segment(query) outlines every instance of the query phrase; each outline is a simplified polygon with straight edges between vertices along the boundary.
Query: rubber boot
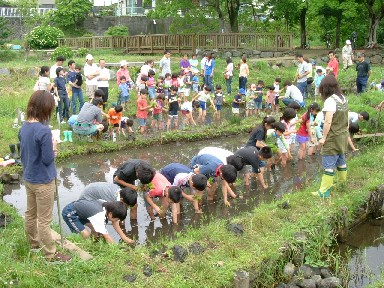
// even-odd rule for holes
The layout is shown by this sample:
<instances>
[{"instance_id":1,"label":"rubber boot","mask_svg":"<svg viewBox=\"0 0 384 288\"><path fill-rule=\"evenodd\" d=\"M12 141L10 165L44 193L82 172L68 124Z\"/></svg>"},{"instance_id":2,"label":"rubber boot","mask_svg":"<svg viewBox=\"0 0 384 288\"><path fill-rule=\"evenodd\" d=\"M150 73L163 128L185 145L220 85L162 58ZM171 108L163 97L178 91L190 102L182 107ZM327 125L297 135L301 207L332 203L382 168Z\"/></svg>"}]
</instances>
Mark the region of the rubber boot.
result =
<instances>
[{"instance_id":1,"label":"rubber boot","mask_svg":"<svg viewBox=\"0 0 384 288\"><path fill-rule=\"evenodd\" d=\"M17 158L21 158L20 143L16 144L17 148Z\"/></svg>"},{"instance_id":2,"label":"rubber boot","mask_svg":"<svg viewBox=\"0 0 384 288\"><path fill-rule=\"evenodd\" d=\"M16 148L15 144L9 144L9 146L11 154L10 155L9 154L10 158L15 159L17 158Z\"/></svg>"},{"instance_id":3,"label":"rubber boot","mask_svg":"<svg viewBox=\"0 0 384 288\"><path fill-rule=\"evenodd\" d=\"M72 143L73 141L72 135L72 131L67 131L68 141Z\"/></svg>"},{"instance_id":4,"label":"rubber boot","mask_svg":"<svg viewBox=\"0 0 384 288\"><path fill-rule=\"evenodd\" d=\"M67 142L69 140L68 137L68 131L64 131L63 134L64 134L64 138L63 142Z\"/></svg>"},{"instance_id":5,"label":"rubber boot","mask_svg":"<svg viewBox=\"0 0 384 288\"><path fill-rule=\"evenodd\" d=\"M347 171L347 167L341 168L342 167L337 167L337 176L338 180L337 181L337 185L338 191L340 191L341 192L346 190Z\"/></svg>"},{"instance_id":6,"label":"rubber boot","mask_svg":"<svg viewBox=\"0 0 384 288\"><path fill-rule=\"evenodd\" d=\"M331 189L333 185L334 176L334 172L324 171L323 172L322 179L320 187L318 191L317 192L318 195L323 198L329 198L331 193Z\"/></svg>"}]
</instances>

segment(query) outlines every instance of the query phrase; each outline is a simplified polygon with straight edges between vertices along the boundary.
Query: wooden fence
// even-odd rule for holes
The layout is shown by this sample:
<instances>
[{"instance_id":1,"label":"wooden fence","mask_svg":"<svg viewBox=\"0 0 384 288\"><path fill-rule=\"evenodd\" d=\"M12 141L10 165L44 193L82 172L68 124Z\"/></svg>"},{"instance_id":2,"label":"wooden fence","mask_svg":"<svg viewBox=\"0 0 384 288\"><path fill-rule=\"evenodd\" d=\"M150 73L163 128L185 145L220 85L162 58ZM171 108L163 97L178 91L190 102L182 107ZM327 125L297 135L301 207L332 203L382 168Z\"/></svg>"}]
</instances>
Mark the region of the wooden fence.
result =
<instances>
[{"instance_id":1,"label":"wooden fence","mask_svg":"<svg viewBox=\"0 0 384 288\"><path fill-rule=\"evenodd\" d=\"M124 49L130 53L148 54L161 53L168 49L172 53L195 53L196 49L221 51L240 50L246 49L264 51L276 51L289 50L293 49L293 34L289 33L254 33L252 34L238 33L204 34L196 35L188 34L168 35L164 34L158 35L117 36L104 36L71 38L59 38L59 46L66 46L75 49L81 48L96 49Z\"/></svg>"}]
</instances>

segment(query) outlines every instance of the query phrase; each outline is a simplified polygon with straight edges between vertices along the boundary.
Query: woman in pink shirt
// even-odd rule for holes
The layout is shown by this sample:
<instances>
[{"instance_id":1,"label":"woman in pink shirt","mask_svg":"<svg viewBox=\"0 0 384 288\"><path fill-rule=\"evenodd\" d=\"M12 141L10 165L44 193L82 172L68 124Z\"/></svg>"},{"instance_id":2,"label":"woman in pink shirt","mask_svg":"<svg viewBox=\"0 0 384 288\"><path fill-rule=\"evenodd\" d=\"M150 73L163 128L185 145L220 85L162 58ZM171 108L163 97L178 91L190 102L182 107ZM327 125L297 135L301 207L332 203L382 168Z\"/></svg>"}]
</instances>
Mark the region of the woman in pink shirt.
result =
<instances>
[{"instance_id":1,"label":"woman in pink shirt","mask_svg":"<svg viewBox=\"0 0 384 288\"><path fill-rule=\"evenodd\" d=\"M117 84L118 86L120 83L120 78L121 76L125 76L128 83L132 81L130 75L128 68L127 69L128 64L126 60L122 60L120 63L120 68L117 72L116 74Z\"/></svg>"}]
</instances>

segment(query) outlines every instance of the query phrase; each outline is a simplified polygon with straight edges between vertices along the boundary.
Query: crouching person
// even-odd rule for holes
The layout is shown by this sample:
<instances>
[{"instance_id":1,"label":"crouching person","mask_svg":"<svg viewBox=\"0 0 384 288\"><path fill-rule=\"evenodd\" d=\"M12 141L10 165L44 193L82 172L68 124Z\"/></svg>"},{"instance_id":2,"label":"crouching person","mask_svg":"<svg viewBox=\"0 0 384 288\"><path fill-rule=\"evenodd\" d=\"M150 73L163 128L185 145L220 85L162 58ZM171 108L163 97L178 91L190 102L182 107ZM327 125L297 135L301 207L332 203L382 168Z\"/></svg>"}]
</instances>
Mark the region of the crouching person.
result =
<instances>
[{"instance_id":1,"label":"crouching person","mask_svg":"<svg viewBox=\"0 0 384 288\"><path fill-rule=\"evenodd\" d=\"M146 208L151 220L155 219L154 211L160 216L158 217L164 218L168 209L170 203L172 207L172 213L173 223L177 223L178 214L180 214L180 210L178 210L177 202L178 204L181 199L182 192L181 188L176 186L172 186L170 182L160 173L156 172L156 173L149 187L153 187L149 191L144 193L144 199ZM155 203L153 198L157 197L161 200L161 208Z\"/></svg>"},{"instance_id":2,"label":"crouching person","mask_svg":"<svg viewBox=\"0 0 384 288\"><path fill-rule=\"evenodd\" d=\"M72 233L80 233L84 239L91 237L89 236L97 237L100 233L107 243L115 243L109 234L106 228L106 222L111 221L114 228L119 225L119 221L124 221L127 215L127 209L125 204L120 201L109 202L82 200L77 200L65 206L62 212L62 216ZM90 230L89 232L85 226L87 226Z\"/></svg>"}]
</instances>

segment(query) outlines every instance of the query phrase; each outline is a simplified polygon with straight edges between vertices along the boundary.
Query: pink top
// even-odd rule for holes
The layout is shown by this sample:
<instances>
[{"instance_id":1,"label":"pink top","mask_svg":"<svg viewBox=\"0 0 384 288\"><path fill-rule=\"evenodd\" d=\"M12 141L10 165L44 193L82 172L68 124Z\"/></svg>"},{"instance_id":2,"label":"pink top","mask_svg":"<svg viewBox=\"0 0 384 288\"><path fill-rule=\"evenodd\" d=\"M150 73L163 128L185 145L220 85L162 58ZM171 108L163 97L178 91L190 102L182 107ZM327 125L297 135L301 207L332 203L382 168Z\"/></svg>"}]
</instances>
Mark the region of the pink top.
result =
<instances>
[{"instance_id":1,"label":"pink top","mask_svg":"<svg viewBox=\"0 0 384 288\"><path fill-rule=\"evenodd\" d=\"M148 100L144 99L140 96L137 101L137 110L136 117L138 118L147 119L148 117L148 110L140 110L140 108L143 108L148 106L147 101Z\"/></svg>"},{"instance_id":2,"label":"pink top","mask_svg":"<svg viewBox=\"0 0 384 288\"><path fill-rule=\"evenodd\" d=\"M292 123L292 119L289 123L287 123L283 120L281 120L281 124L282 122L285 126L285 130L286 132L290 132L295 131L296 127L296 125L292 125L293 121ZM283 136L288 140L290 139L290 134L286 135Z\"/></svg>"},{"instance_id":3,"label":"pink top","mask_svg":"<svg viewBox=\"0 0 384 288\"><path fill-rule=\"evenodd\" d=\"M149 191L148 193L151 198L156 197L164 197L165 195L165 188L171 186L171 184L163 175L158 172L157 171L151 183L153 184L154 188Z\"/></svg>"},{"instance_id":4,"label":"pink top","mask_svg":"<svg viewBox=\"0 0 384 288\"><path fill-rule=\"evenodd\" d=\"M267 94L267 103L269 104L273 104L275 99L275 93L274 91L270 92L272 91L268 91Z\"/></svg>"},{"instance_id":5,"label":"pink top","mask_svg":"<svg viewBox=\"0 0 384 288\"><path fill-rule=\"evenodd\" d=\"M132 81L130 75L129 70L127 69L121 68L117 71L116 75L117 85L121 84L120 83L120 78L121 76L125 76L127 81L128 83L128 81Z\"/></svg>"},{"instance_id":6,"label":"pink top","mask_svg":"<svg viewBox=\"0 0 384 288\"><path fill-rule=\"evenodd\" d=\"M148 80L148 85L146 86L150 87L154 87L155 85L155 81L154 77L149 77Z\"/></svg>"}]
</instances>

